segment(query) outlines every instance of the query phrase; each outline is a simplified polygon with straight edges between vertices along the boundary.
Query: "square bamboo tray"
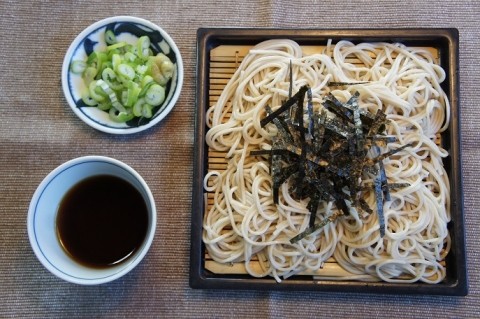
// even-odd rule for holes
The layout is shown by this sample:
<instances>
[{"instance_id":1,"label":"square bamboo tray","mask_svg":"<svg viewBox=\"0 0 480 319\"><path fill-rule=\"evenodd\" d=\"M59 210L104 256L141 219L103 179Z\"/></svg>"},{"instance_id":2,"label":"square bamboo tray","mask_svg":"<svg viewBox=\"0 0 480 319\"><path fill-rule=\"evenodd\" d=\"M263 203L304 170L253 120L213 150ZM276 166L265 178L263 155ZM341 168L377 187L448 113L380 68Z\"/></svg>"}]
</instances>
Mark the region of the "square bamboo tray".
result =
<instances>
[{"instance_id":1,"label":"square bamboo tray","mask_svg":"<svg viewBox=\"0 0 480 319\"><path fill-rule=\"evenodd\" d=\"M280 290L354 291L359 292L462 295L467 294L463 217L463 200L461 190L458 101L458 80L456 70L458 66L458 32L453 29L395 30L286 30L261 29L199 29L197 35L197 91L195 161L194 165L190 284L192 288L204 288ZM226 165L225 153L209 150L204 140L207 129L205 125L205 111L216 102L223 89L250 48L258 42L276 38L289 38L300 43L305 54L321 53L328 39L332 39L334 43L342 38L355 42L401 42L409 46L421 47L430 51L437 61L447 72L447 80L443 85L451 103L452 120L449 129L436 139L451 155L444 163L451 182L452 218L449 228L452 238L452 251L447 257L447 278L441 283L433 285L424 283L400 284L381 282L370 282L367 275L361 280L351 281L342 278L353 276L339 266L333 258L328 259L322 268L314 272L305 272L279 283L272 278L253 278L247 274L243 263L221 264L214 261L209 257L202 242L202 223L204 213L213 200L211 194L206 194L206 204L204 203L203 176L210 170L222 170ZM258 262L252 260L251 267L260 267ZM358 63L353 59L349 63Z\"/></svg>"}]
</instances>

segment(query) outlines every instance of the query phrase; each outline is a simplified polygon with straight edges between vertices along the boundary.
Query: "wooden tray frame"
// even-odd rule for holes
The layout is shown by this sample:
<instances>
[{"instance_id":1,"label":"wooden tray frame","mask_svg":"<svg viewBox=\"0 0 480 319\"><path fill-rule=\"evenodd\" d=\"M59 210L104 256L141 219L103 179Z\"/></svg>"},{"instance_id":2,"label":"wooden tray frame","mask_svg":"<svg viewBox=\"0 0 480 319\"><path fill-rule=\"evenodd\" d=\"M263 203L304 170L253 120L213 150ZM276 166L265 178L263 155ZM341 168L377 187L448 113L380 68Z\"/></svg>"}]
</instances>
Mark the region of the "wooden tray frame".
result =
<instances>
[{"instance_id":1,"label":"wooden tray frame","mask_svg":"<svg viewBox=\"0 0 480 319\"><path fill-rule=\"evenodd\" d=\"M263 29L199 29L197 33L197 80L195 130L195 151L192 202L190 284L191 288L218 289L292 290L335 291L350 292L420 294L467 295L467 281L465 256L462 183L461 182L460 137L458 95L458 31L454 29L402 29L380 30L285 30ZM447 79L442 85L451 102L451 122L448 130L442 136L442 146L449 151L450 155L444 162L451 184L451 202L452 222L448 225L452 238L452 251L447 257L447 277L440 284L368 282L337 280L322 280L312 275L299 275L279 283L272 278L255 278L242 273L242 265L222 266L209 260L202 242L202 225L204 210L204 201L203 178L209 166L222 156L211 154L205 144L206 122L205 113L210 104L210 99L219 94L227 79L218 79L227 76L210 77L215 72L216 60L226 48L227 56L232 53L230 46L234 46L239 61L229 61L231 70L240 62L242 57L252 45L268 39L288 38L296 41L305 47L324 45L328 39L332 39L334 43L342 38L355 42L401 42L407 45L426 47L438 54L439 62L447 73ZM326 277L335 265L334 261L320 273ZM220 71L225 74L229 72Z\"/></svg>"}]
</instances>

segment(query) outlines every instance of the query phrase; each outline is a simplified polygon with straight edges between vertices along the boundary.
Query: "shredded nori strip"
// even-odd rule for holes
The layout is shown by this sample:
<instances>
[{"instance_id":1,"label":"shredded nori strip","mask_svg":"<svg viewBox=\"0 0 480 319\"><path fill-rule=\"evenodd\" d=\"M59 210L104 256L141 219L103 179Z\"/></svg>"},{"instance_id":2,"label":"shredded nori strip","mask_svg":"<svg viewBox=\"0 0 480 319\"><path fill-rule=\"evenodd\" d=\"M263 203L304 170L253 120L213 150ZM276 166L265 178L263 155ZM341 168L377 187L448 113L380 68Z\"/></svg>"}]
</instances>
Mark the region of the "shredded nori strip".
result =
<instances>
[{"instance_id":1,"label":"shredded nori strip","mask_svg":"<svg viewBox=\"0 0 480 319\"><path fill-rule=\"evenodd\" d=\"M317 224L312 227L307 228L305 231L290 239L290 241L292 244L297 242L311 234L325 226L330 223L334 221L341 215L341 211L337 212L336 212L330 216L324 218L321 222Z\"/></svg>"},{"instance_id":2,"label":"shredded nori strip","mask_svg":"<svg viewBox=\"0 0 480 319\"><path fill-rule=\"evenodd\" d=\"M332 81L327 83L328 86L345 86L361 84L367 84L370 82L336 82Z\"/></svg>"},{"instance_id":3,"label":"shredded nori strip","mask_svg":"<svg viewBox=\"0 0 480 319\"><path fill-rule=\"evenodd\" d=\"M403 188L411 186L409 183L388 183L388 186L389 190ZM375 185L373 184L364 184L360 189L360 191L374 190Z\"/></svg>"},{"instance_id":4,"label":"shredded nori strip","mask_svg":"<svg viewBox=\"0 0 480 319\"><path fill-rule=\"evenodd\" d=\"M359 207L363 210L369 214L373 213L373 211L365 200L366 199L360 198L359 197L358 203Z\"/></svg>"},{"instance_id":5,"label":"shredded nori strip","mask_svg":"<svg viewBox=\"0 0 480 319\"><path fill-rule=\"evenodd\" d=\"M314 120L313 115L313 101L311 89L309 88L307 91L307 109L309 122L308 123L308 129L307 134L306 136L307 140L312 140L313 138Z\"/></svg>"},{"instance_id":6,"label":"shredded nori strip","mask_svg":"<svg viewBox=\"0 0 480 319\"><path fill-rule=\"evenodd\" d=\"M381 184L381 180L378 176L374 181L375 189L375 193L377 208L377 213L379 221L379 224L380 236L383 237L385 233L385 225L383 209L383 193Z\"/></svg>"},{"instance_id":7,"label":"shredded nori strip","mask_svg":"<svg viewBox=\"0 0 480 319\"><path fill-rule=\"evenodd\" d=\"M306 207L310 213L309 226L306 230L290 240L293 244L343 215L349 215L352 208L370 214L375 212L362 197L363 192L374 191L376 199L376 211L378 215L380 234L383 238L385 231L385 223L383 213L383 202L390 199L390 190L409 185L401 183L389 184L383 164L383 160L410 146L410 143L382 154L380 147L396 141L395 137L383 135L388 121L385 113L380 109L374 114L360 108L358 103L359 93L355 92L346 103L342 103L331 94L327 95L323 103L324 108L318 113L313 111L312 95L309 86L302 86L298 92L292 96L292 66L290 62L290 79L289 98L275 111L266 105L267 116L259 122L263 128L271 122L277 127L277 135L272 137L272 150L254 150L249 153L253 156L270 156L271 173L273 184L273 197L275 204L279 203L279 187L290 180L289 194L295 199L310 199ZM318 207L322 201L334 203L337 209L332 215L315 224ZM373 185L362 184L362 177L368 173L376 175ZM367 157L368 152L373 146L378 154L373 158ZM349 83L341 83L340 85L349 85ZM304 107L306 94L306 108Z\"/></svg>"},{"instance_id":8,"label":"shredded nori strip","mask_svg":"<svg viewBox=\"0 0 480 319\"><path fill-rule=\"evenodd\" d=\"M308 86L302 86L299 91L293 96L278 109L277 110L260 121L261 126L263 127L269 123L280 114L281 114L286 110L290 109L293 105L297 103L301 96L302 100L302 102L306 91L308 90Z\"/></svg>"},{"instance_id":9,"label":"shredded nori strip","mask_svg":"<svg viewBox=\"0 0 480 319\"><path fill-rule=\"evenodd\" d=\"M391 200L388 182L387 183L387 178L385 170L383 163L383 161L379 161L379 171L381 184L382 192L383 190L383 195L386 201L390 201ZM376 149L379 154L380 152L380 150L378 146L376 146L375 149Z\"/></svg>"},{"instance_id":10,"label":"shredded nori strip","mask_svg":"<svg viewBox=\"0 0 480 319\"><path fill-rule=\"evenodd\" d=\"M289 89L289 93L288 95L289 99L292 98L293 82L293 75L292 66L292 62L290 59L289 64L289 84L290 82Z\"/></svg>"},{"instance_id":11,"label":"shredded nori strip","mask_svg":"<svg viewBox=\"0 0 480 319\"><path fill-rule=\"evenodd\" d=\"M274 117L273 122L277 128L279 133L283 139L290 143L293 143L293 139L290 133L289 134L289 129L287 124L283 118L279 116L280 117ZM273 113L272 109L267 105L265 108L267 112L267 116Z\"/></svg>"},{"instance_id":12,"label":"shredded nori strip","mask_svg":"<svg viewBox=\"0 0 480 319\"><path fill-rule=\"evenodd\" d=\"M307 206L307 208L309 211L310 212L309 227L313 227L315 224L315 219L316 215L315 212L317 211L319 203L319 197L315 192L311 197L309 202Z\"/></svg>"},{"instance_id":13,"label":"shredded nori strip","mask_svg":"<svg viewBox=\"0 0 480 319\"><path fill-rule=\"evenodd\" d=\"M382 154L372 159L367 159L366 162L366 166L371 166L378 162L379 162L399 152L408 147L410 147L413 145L411 144L407 144L398 148Z\"/></svg>"}]
</instances>

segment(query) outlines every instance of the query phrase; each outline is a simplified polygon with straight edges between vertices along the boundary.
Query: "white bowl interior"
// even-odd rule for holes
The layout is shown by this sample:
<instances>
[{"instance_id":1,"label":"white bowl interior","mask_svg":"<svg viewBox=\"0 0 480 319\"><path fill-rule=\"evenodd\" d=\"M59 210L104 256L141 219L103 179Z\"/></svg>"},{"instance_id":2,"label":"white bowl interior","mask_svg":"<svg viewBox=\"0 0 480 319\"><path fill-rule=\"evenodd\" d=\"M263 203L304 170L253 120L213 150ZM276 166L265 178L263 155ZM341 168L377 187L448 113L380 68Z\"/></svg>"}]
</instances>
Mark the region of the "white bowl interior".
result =
<instances>
[{"instance_id":1,"label":"white bowl interior","mask_svg":"<svg viewBox=\"0 0 480 319\"><path fill-rule=\"evenodd\" d=\"M172 109L179 97L183 83L183 62L178 48L175 43L165 31L151 22L140 18L125 16L118 16L105 19L97 22L88 27L76 37L70 46L65 56L62 69L62 87L68 103L77 116L93 128L112 134L132 134L150 128L164 118ZM153 115L151 119L144 119L139 123L118 123L110 119L107 113L94 107L79 107L82 95L87 89L80 75L72 73L70 69L71 62L75 60L87 60L86 41L92 45L93 49L97 50L106 49L104 36L107 26L112 27L117 31L117 40L133 44L137 41L138 37L127 30L137 34L142 33L154 35L157 41L152 42L158 52L162 52L174 59L174 71L165 100Z\"/></svg>"},{"instance_id":2,"label":"white bowl interior","mask_svg":"<svg viewBox=\"0 0 480 319\"><path fill-rule=\"evenodd\" d=\"M89 156L70 161L60 166L49 174L38 187L31 201L28 219L28 228L31 245L35 253L44 266L54 274L68 281L83 284L96 284L111 281L125 274L136 266L147 252L153 239L156 225L156 212L153 197L148 187L142 178L131 168L125 164L113 159L95 156ZM121 178L131 183L142 195L147 205L149 217L149 226L146 237L141 247L134 255L124 262L118 265L103 269L95 269L84 266L71 259L60 245L56 232L56 218L58 207L63 197L69 189L82 180L95 175L113 175Z\"/></svg>"}]
</instances>

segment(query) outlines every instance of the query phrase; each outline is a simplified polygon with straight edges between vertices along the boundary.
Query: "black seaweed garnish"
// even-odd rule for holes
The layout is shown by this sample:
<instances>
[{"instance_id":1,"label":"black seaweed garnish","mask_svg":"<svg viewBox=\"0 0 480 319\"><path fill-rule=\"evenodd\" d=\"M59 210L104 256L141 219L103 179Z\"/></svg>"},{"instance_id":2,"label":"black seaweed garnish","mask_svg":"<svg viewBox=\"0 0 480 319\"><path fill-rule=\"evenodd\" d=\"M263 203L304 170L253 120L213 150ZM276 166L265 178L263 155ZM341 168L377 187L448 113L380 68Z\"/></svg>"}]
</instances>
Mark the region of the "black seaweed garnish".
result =
<instances>
[{"instance_id":1,"label":"black seaweed garnish","mask_svg":"<svg viewBox=\"0 0 480 319\"><path fill-rule=\"evenodd\" d=\"M410 146L409 144L382 154L379 148L397 140L393 137L384 135L388 121L384 112L379 109L375 115L360 108L358 102L359 92L354 93L348 102L342 103L331 94L327 95L323 103L324 109L318 113L313 112L312 95L309 86L302 86L294 96L290 87L288 100L276 110L266 107L267 116L260 121L262 128L272 122L276 127L278 133L272 140L272 150L254 150L249 155L260 156L270 156L271 172L273 183L273 200L278 205L279 189L282 184L290 180L289 194L296 199L309 199L307 207L310 213L309 226L306 230L290 240L293 244L343 215L349 215L353 208L368 215L374 211L363 198L362 194L367 191L375 193L380 232L381 237L386 233L383 212L383 202L390 199L390 189L408 186L405 184L389 184L382 160ZM338 210L315 225L317 209L321 201L334 202ZM369 173L375 175L373 184L368 185L362 182L362 177ZM375 157L366 156L372 148L376 153ZM304 110L305 95L307 100L307 111ZM351 83L333 83L340 85L347 85Z\"/></svg>"},{"instance_id":2,"label":"black seaweed garnish","mask_svg":"<svg viewBox=\"0 0 480 319\"><path fill-rule=\"evenodd\" d=\"M330 81L329 83L328 81L328 86L334 86L332 87L341 86L345 86L361 84L366 84L370 82L340 82Z\"/></svg>"}]
</instances>

